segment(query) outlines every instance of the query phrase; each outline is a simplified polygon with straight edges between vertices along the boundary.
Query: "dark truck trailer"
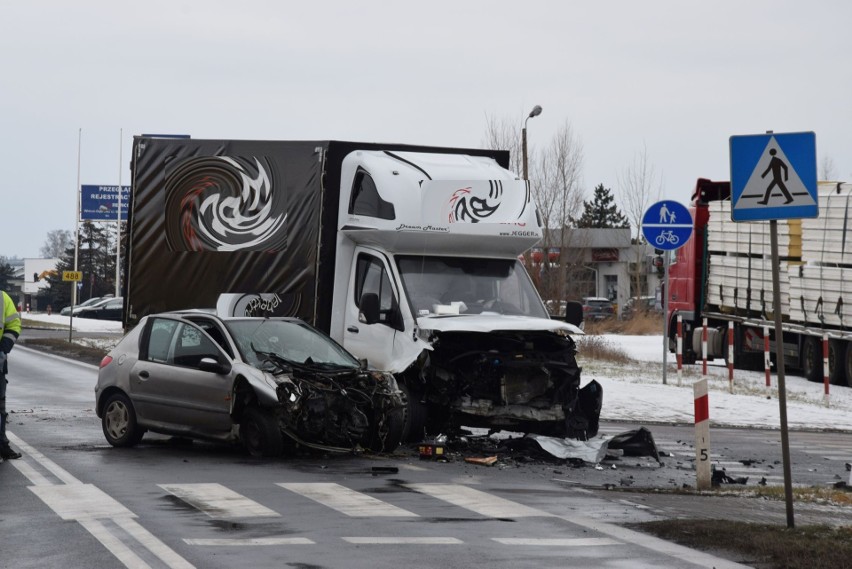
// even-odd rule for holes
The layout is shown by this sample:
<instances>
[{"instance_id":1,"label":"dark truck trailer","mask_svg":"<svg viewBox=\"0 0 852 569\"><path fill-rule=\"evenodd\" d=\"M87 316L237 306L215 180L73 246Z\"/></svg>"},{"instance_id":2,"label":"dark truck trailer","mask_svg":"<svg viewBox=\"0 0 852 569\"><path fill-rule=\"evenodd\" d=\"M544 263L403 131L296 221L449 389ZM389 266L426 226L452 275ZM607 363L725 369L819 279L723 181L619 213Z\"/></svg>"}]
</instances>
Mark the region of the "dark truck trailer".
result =
<instances>
[{"instance_id":1,"label":"dark truck trailer","mask_svg":"<svg viewBox=\"0 0 852 569\"><path fill-rule=\"evenodd\" d=\"M264 315L297 316L317 327L374 368L395 373L409 402L412 438L426 427L440 429L460 424L584 437L596 434L601 390L595 383L580 396L580 374L571 333L581 333L575 325L551 319L518 256L541 240L542 232L528 184L507 169L509 156L505 151L330 141L258 141L181 139L140 136L134 138L127 255L125 259L125 327L147 314L177 309L214 309L222 315Z\"/></svg>"}]
</instances>

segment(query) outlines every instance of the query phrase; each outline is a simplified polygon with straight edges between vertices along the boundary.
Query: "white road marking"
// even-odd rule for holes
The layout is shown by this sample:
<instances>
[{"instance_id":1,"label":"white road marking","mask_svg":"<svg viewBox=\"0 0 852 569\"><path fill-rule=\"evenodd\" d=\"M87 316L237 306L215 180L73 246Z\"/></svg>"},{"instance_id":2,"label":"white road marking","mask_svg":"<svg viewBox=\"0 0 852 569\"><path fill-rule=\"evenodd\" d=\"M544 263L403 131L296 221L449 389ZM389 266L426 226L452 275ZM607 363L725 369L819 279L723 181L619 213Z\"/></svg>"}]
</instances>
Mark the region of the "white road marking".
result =
<instances>
[{"instance_id":1,"label":"white road marking","mask_svg":"<svg viewBox=\"0 0 852 569\"><path fill-rule=\"evenodd\" d=\"M291 537L269 537L267 538L246 538L242 539L236 538L224 538L196 539L184 538L183 541L189 545L210 546L237 546L241 547L248 546L269 546L292 545L312 545L316 543L309 538Z\"/></svg>"},{"instance_id":2,"label":"white road marking","mask_svg":"<svg viewBox=\"0 0 852 569\"><path fill-rule=\"evenodd\" d=\"M299 494L351 517L419 517L416 514L335 483L277 483L278 486Z\"/></svg>"},{"instance_id":3,"label":"white road marking","mask_svg":"<svg viewBox=\"0 0 852 569\"><path fill-rule=\"evenodd\" d=\"M195 569L192 565L132 519L136 515L94 485L83 483L8 430L7 435L26 457L9 462L34 485L28 488L63 519L77 521L123 564L130 569L149 569L149 565L118 537L114 535L103 525L102 520L111 520L136 540L142 546L172 569ZM43 475L39 473L28 463L30 459L64 483L54 485Z\"/></svg>"},{"instance_id":4,"label":"white road marking","mask_svg":"<svg viewBox=\"0 0 852 569\"><path fill-rule=\"evenodd\" d=\"M552 516L552 514L523 505L476 489L461 485L449 484L408 484L406 486L418 492L429 495L444 501L487 517L496 518L508 518Z\"/></svg>"},{"instance_id":5,"label":"white road marking","mask_svg":"<svg viewBox=\"0 0 852 569\"><path fill-rule=\"evenodd\" d=\"M567 547L623 545L625 543L610 538L492 538L492 540L505 545L528 546L541 546L554 547L552 546Z\"/></svg>"},{"instance_id":6,"label":"white road marking","mask_svg":"<svg viewBox=\"0 0 852 569\"><path fill-rule=\"evenodd\" d=\"M456 538L450 537L343 537L342 539L350 543L356 544L393 545L412 544L421 545L453 545L464 544L464 542Z\"/></svg>"},{"instance_id":7,"label":"white road marking","mask_svg":"<svg viewBox=\"0 0 852 569\"><path fill-rule=\"evenodd\" d=\"M198 483L196 484L159 484L158 486L215 519L225 519L259 517L281 517L278 513L217 483Z\"/></svg>"}]
</instances>

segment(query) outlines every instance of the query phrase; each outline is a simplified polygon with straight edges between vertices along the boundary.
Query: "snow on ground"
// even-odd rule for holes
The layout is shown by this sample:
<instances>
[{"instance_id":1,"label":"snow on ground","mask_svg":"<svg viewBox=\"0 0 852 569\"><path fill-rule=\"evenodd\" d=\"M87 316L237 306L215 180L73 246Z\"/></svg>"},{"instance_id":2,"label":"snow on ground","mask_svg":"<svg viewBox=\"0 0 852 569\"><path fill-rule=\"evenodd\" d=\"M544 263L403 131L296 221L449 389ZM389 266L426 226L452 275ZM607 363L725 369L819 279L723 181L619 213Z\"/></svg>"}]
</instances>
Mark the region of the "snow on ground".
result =
<instances>
[{"instance_id":1,"label":"snow on ground","mask_svg":"<svg viewBox=\"0 0 852 569\"><path fill-rule=\"evenodd\" d=\"M593 379L599 382L603 389L602 419L642 423L692 423L694 416L693 384L701 378L701 365L684 366L683 375L679 385L674 355L667 355L666 384L663 384L663 336L602 335L603 340L623 350L636 361L628 365L599 361L583 360L582 351L578 354L584 384ZM771 376L771 388L767 391L764 373L735 370L732 394L724 361L716 360L709 364L708 377L710 416L711 424L717 426L748 426L780 428L780 414L776 375ZM787 373L786 377L787 419L789 428L826 429L852 431L852 388L830 385L829 406L825 402L823 383L808 383L804 378ZM76 333L116 333L116 340L121 331L121 323L75 318L73 324ZM68 327L69 317L33 313L24 315L24 319L42 321ZM98 344L108 349L108 345Z\"/></svg>"}]
</instances>

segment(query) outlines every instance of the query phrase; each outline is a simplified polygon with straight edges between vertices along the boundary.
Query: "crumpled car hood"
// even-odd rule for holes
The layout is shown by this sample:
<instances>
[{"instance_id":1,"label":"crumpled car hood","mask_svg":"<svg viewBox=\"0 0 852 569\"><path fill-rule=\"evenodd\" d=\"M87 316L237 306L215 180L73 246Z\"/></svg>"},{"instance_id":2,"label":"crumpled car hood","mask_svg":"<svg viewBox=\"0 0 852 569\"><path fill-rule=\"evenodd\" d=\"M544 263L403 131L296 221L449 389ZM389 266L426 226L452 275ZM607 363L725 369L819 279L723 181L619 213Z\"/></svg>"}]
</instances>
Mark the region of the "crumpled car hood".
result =
<instances>
[{"instance_id":1,"label":"crumpled car hood","mask_svg":"<svg viewBox=\"0 0 852 569\"><path fill-rule=\"evenodd\" d=\"M571 324L557 320L524 316L493 314L478 314L474 315L454 314L452 315L438 315L422 316L417 319L418 326L423 330L429 330L443 332L491 332L501 330L510 331L564 331L570 334L583 334L582 330Z\"/></svg>"}]
</instances>

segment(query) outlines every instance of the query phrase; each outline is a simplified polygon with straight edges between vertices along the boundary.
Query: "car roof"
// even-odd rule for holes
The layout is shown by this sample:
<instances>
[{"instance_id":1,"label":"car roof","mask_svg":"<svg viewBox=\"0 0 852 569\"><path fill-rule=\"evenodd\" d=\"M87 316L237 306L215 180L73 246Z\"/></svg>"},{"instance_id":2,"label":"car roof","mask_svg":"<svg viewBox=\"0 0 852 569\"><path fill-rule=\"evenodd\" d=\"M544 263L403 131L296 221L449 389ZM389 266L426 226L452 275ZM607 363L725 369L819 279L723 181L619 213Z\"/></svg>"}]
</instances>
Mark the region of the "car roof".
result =
<instances>
[{"instance_id":1,"label":"car roof","mask_svg":"<svg viewBox=\"0 0 852 569\"><path fill-rule=\"evenodd\" d=\"M604 297L584 297L584 301L587 302L591 301L600 302L610 302L612 301L608 298Z\"/></svg>"}]
</instances>

